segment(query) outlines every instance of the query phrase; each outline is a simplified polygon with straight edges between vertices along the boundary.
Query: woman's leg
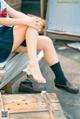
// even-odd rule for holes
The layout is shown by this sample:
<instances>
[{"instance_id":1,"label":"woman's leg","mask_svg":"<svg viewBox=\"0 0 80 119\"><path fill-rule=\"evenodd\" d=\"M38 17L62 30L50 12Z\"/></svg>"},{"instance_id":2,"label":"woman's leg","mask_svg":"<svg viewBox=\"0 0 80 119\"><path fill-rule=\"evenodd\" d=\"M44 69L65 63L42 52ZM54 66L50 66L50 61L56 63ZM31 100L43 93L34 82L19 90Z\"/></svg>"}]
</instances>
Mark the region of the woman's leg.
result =
<instances>
[{"instance_id":1,"label":"woman's leg","mask_svg":"<svg viewBox=\"0 0 80 119\"><path fill-rule=\"evenodd\" d=\"M52 42L50 38L43 36L39 36L38 39L37 49L39 50L43 50L44 52L44 57L47 62L54 73L56 77L55 84L57 87L62 88L63 88L67 91L73 93L78 93L79 91L79 89L71 84L66 78L63 71L62 70L59 60L54 47ZM21 45L19 48L23 49L21 50L20 51L24 51L24 53L26 49L24 48L26 47L21 48ZM19 49L17 50L19 51Z\"/></svg>"},{"instance_id":2,"label":"woman's leg","mask_svg":"<svg viewBox=\"0 0 80 119\"><path fill-rule=\"evenodd\" d=\"M26 31L28 27L26 26L14 26L13 31L13 36L14 38L12 52L13 52L17 49L24 40L25 38Z\"/></svg>"},{"instance_id":3,"label":"woman's leg","mask_svg":"<svg viewBox=\"0 0 80 119\"><path fill-rule=\"evenodd\" d=\"M44 57L47 62L54 73L56 78L55 79L55 86L59 88L64 89L69 92L72 93L78 93L79 91L79 89L75 86L70 83L65 76L60 64L59 60L54 47L52 42L50 38L43 36L41 36L37 39L39 39L38 42L38 50L43 50L44 52Z\"/></svg>"},{"instance_id":4,"label":"woman's leg","mask_svg":"<svg viewBox=\"0 0 80 119\"><path fill-rule=\"evenodd\" d=\"M49 65L50 66L57 63L58 61L59 63L58 55L57 55L54 47L51 39L45 36L38 36L37 45L37 50L43 50L44 52L44 57L47 62ZM15 51L16 52L26 52L27 50L27 48L20 45Z\"/></svg>"},{"instance_id":5,"label":"woman's leg","mask_svg":"<svg viewBox=\"0 0 80 119\"><path fill-rule=\"evenodd\" d=\"M58 57L56 53L55 49L51 40L52 39L47 38L49 37L42 36L38 36L37 46L37 50L44 50L44 54L45 56L44 57L47 61L49 65L52 65L53 64L53 60L54 58L54 62L58 62ZM16 48L15 52L22 52L23 53L27 51L27 48L21 45L17 48ZM54 52L50 54L50 51ZM34 41L33 40L33 42L34 42ZM50 45L49 46L49 44L50 44ZM52 47L51 48L51 46L52 46ZM47 54L48 54L48 55L47 56Z\"/></svg>"},{"instance_id":6,"label":"woman's leg","mask_svg":"<svg viewBox=\"0 0 80 119\"><path fill-rule=\"evenodd\" d=\"M64 83L66 82L66 79L63 73L59 63L59 60L54 47L51 39L45 36L38 36L37 47L38 50L43 50L44 52L44 58L47 62L54 72L57 78L57 82ZM17 49L19 53L19 51L22 52L20 51L25 52L26 50L27 49L23 47L22 49L22 46L21 46ZM56 64L57 66L56 67L58 68L55 68L55 66ZM31 69L33 68L35 67L31 67ZM28 44L27 45L28 47Z\"/></svg>"},{"instance_id":7,"label":"woman's leg","mask_svg":"<svg viewBox=\"0 0 80 119\"><path fill-rule=\"evenodd\" d=\"M55 74L56 78L55 82L56 80L56 83L66 84L67 79L65 78L67 77L65 77L60 64L57 53L56 53L53 43L51 39L45 36L41 36L37 39L39 39L38 44L38 50L39 50L43 49L44 53L44 58L47 62L50 67Z\"/></svg>"},{"instance_id":8,"label":"woman's leg","mask_svg":"<svg viewBox=\"0 0 80 119\"><path fill-rule=\"evenodd\" d=\"M14 52L17 53L15 52L20 53L26 53L27 49L25 46L20 45Z\"/></svg>"},{"instance_id":9,"label":"woman's leg","mask_svg":"<svg viewBox=\"0 0 80 119\"><path fill-rule=\"evenodd\" d=\"M44 52L44 58L47 62L49 66L50 66L57 63L58 62L59 62L58 56L56 52L52 41L49 37L43 36L39 36L38 39L38 45L37 46L38 50L43 50Z\"/></svg>"},{"instance_id":10,"label":"woman's leg","mask_svg":"<svg viewBox=\"0 0 80 119\"><path fill-rule=\"evenodd\" d=\"M26 52L28 52L29 60L28 70L29 70L34 79L35 80L40 83L46 83L46 81L43 77L41 73L37 59L37 54L36 56L37 52L37 47L38 33L36 30L30 27L22 26L15 26L14 29L14 42L13 46L12 51L13 52L18 48L23 41L25 39L26 39L27 47L26 48Z\"/></svg>"}]
</instances>

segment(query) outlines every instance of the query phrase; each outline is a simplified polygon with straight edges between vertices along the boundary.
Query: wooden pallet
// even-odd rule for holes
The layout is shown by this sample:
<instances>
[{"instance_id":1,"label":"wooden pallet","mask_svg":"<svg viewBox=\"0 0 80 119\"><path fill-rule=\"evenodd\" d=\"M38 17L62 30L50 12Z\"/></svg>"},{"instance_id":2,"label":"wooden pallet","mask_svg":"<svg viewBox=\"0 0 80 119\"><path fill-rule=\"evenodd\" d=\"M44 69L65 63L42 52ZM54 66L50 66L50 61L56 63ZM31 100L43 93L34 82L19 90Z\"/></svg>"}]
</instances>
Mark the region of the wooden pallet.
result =
<instances>
[{"instance_id":1,"label":"wooden pallet","mask_svg":"<svg viewBox=\"0 0 80 119\"><path fill-rule=\"evenodd\" d=\"M5 110L8 110L9 112L9 119L21 119L19 118L28 119L45 119L43 118L50 119L66 119L66 118L63 111L61 107L58 99L55 93L44 93L46 94L41 95L43 94L21 94L9 95L5 95L1 96L3 97L3 101L0 97L0 109L1 111L3 107L2 105L2 100L4 103Z\"/></svg>"}]
</instances>

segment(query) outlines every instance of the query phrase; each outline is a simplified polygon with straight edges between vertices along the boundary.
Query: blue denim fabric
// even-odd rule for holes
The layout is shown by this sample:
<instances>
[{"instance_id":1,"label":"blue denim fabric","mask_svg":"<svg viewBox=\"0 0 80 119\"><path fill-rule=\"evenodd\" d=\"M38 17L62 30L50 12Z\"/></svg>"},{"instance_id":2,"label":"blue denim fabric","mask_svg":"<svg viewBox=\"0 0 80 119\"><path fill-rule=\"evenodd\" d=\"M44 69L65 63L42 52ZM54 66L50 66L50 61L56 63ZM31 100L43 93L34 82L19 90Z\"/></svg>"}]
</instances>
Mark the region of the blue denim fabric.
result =
<instances>
[{"instance_id":1,"label":"blue denim fabric","mask_svg":"<svg viewBox=\"0 0 80 119\"><path fill-rule=\"evenodd\" d=\"M0 28L0 62L4 62L8 57L11 52L13 44L13 27L3 26L1 27Z\"/></svg>"}]
</instances>

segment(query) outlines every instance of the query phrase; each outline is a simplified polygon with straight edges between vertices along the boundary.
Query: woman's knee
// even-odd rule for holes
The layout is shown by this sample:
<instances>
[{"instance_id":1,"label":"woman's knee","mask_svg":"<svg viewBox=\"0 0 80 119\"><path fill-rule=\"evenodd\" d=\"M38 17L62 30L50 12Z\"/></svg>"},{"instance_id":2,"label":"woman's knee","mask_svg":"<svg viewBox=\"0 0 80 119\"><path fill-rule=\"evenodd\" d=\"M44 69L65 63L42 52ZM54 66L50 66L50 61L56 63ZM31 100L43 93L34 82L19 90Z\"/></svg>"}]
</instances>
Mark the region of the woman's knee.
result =
<instances>
[{"instance_id":1,"label":"woman's knee","mask_svg":"<svg viewBox=\"0 0 80 119\"><path fill-rule=\"evenodd\" d=\"M39 36L38 39L38 49L39 49L43 50L41 49L45 50L49 48L50 47L52 47L50 46L54 44L53 43L51 39L49 37L45 36Z\"/></svg>"},{"instance_id":2,"label":"woman's knee","mask_svg":"<svg viewBox=\"0 0 80 119\"><path fill-rule=\"evenodd\" d=\"M15 31L13 32L21 30L25 30L29 27L28 26L22 25L16 25L18 26L14 26L13 30Z\"/></svg>"},{"instance_id":3,"label":"woman's knee","mask_svg":"<svg viewBox=\"0 0 80 119\"><path fill-rule=\"evenodd\" d=\"M42 36L42 41L45 46L48 46L53 45L52 39L46 36Z\"/></svg>"},{"instance_id":4,"label":"woman's knee","mask_svg":"<svg viewBox=\"0 0 80 119\"><path fill-rule=\"evenodd\" d=\"M52 39L46 36L45 37L47 43L52 45L53 44Z\"/></svg>"}]
</instances>

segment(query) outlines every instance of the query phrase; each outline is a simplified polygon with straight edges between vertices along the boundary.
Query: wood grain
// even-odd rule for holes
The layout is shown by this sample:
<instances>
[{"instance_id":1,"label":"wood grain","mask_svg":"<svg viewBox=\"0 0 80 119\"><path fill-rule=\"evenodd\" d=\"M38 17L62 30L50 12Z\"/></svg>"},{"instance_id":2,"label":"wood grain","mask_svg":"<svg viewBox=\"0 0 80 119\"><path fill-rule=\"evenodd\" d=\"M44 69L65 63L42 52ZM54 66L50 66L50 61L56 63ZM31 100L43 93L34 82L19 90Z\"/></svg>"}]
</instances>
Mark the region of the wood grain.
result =
<instances>
[{"instance_id":1,"label":"wood grain","mask_svg":"<svg viewBox=\"0 0 80 119\"><path fill-rule=\"evenodd\" d=\"M10 119L18 119L23 117L23 119L26 119L27 116L27 119L44 119L42 118L51 119L66 119L65 115L64 114L58 99L55 93L46 93L46 95L44 99L43 96L40 94L21 94L7 95L3 95L3 98L5 102L4 104L5 106L5 110L8 110L10 115ZM1 108L2 104L1 102L3 101L0 101L0 110Z\"/></svg>"}]
</instances>

